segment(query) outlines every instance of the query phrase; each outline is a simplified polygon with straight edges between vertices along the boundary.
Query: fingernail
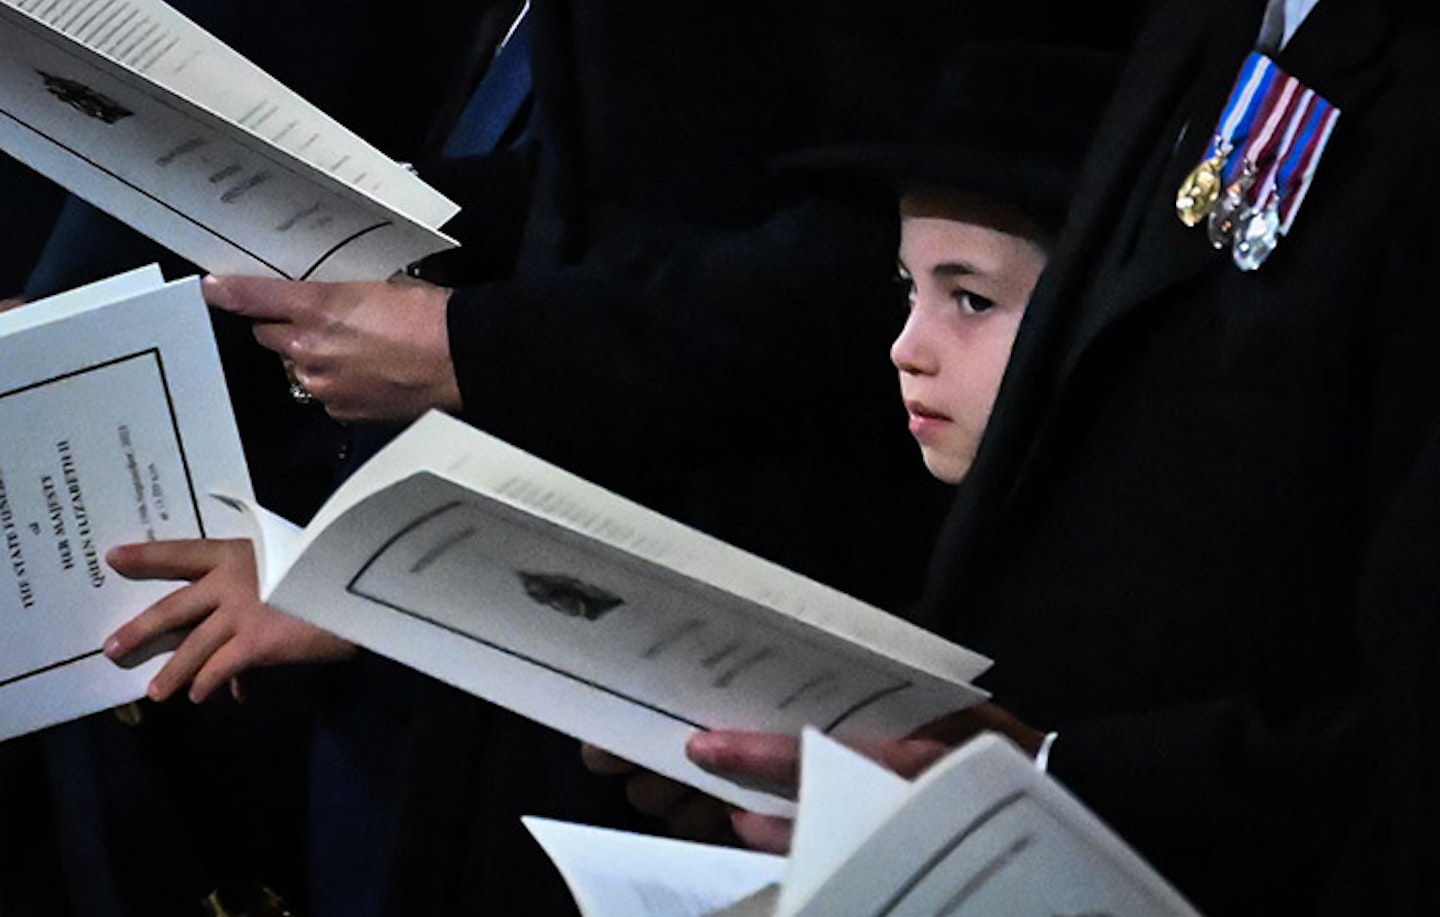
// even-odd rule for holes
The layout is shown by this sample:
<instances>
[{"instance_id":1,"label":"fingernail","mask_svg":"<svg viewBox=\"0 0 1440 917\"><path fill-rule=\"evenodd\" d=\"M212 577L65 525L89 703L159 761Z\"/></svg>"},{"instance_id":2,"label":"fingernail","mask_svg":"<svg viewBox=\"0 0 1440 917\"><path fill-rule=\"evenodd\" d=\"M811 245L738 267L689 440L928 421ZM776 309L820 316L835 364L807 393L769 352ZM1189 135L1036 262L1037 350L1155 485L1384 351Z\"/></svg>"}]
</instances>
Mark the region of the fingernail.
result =
<instances>
[{"instance_id":1,"label":"fingernail","mask_svg":"<svg viewBox=\"0 0 1440 917\"><path fill-rule=\"evenodd\" d=\"M157 681L152 681L147 688L147 695L151 700L159 702L163 699L163 692Z\"/></svg>"},{"instance_id":2,"label":"fingernail","mask_svg":"<svg viewBox=\"0 0 1440 917\"><path fill-rule=\"evenodd\" d=\"M205 275L201 281L201 291L202 297L207 303L212 305L222 292L222 283L220 278L214 275Z\"/></svg>"},{"instance_id":3,"label":"fingernail","mask_svg":"<svg viewBox=\"0 0 1440 917\"><path fill-rule=\"evenodd\" d=\"M121 643L118 638L112 636L105 642L103 651L108 659L115 660L123 655Z\"/></svg>"},{"instance_id":4,"label":"fingernail","mask_svg":"<svg viewBox=\"0 0 1440 917\"><path fill-rule=\"evenodd\" d=\"M687 750L691 758L697 761L708 760L723 751L726 745L724 738L709 732L701 732L691 737L687 745Z\"/></svg>"}]
</instances>

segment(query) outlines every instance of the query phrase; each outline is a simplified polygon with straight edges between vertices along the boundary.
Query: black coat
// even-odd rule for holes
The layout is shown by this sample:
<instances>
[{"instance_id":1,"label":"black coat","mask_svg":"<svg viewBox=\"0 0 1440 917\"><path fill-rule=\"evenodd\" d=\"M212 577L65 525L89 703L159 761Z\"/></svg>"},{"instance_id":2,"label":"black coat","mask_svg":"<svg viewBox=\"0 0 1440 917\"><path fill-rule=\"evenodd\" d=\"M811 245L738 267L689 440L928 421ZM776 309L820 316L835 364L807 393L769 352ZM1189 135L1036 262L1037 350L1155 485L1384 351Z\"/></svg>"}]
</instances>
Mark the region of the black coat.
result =
<instances>
[{"instance_id":1,"label":"black coat","mask_svg":"<svg viewBox=\"0 0 1440 917\"><path fill-rule=\"evenodd\" d=\"M1210 913L1295 913L1315 904L1361 809L1400 812L1433 795L1433 708L1411 708L1429 678L1440 592L1434 569L1436 456L1432 440L1440 423L1440 313L1434 151L1440 139L1440 45L1432 26L1404 20L1401 4L1322 0L1277 62L1344 112L1293 229L1260 270L1245 274L1174 215L1174 197L1184 175L1199 161L1235 74L1258 33L1263 1L1216 0L1167 4L1146 29L1093 153L1070 224L1024 322L993 418L933 565L927 604L933 624L997 659L988 681L998 701L1037 727L1059 730L1052 769Z\"/></svg>"}]
</instances>

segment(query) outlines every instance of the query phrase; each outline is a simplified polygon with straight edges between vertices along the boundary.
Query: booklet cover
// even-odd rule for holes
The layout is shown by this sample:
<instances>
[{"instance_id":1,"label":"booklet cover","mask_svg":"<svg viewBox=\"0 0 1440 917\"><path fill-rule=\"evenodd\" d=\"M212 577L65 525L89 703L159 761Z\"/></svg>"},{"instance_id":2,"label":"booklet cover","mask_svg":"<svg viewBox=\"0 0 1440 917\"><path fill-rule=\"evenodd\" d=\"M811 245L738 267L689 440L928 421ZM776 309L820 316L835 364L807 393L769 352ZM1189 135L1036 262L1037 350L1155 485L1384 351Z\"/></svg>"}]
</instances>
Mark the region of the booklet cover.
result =
<instances>
[{"instance_id":1,"label":"booklet cover","mask_svg":"<svg viewBox=\"0 0 1440 917\"><path fill-rule=\"evenodd\" d=\"M16 735L140 698L162 661L154 658L123 670L102 655L103 641L112 631L173 589L175 584L127 582L105 566L104 553L115 544L148 540L243 534L230 513L205 495L216 488L249 495L249 478L197 277L166 284L153 266L0 314L0 471L0 739Z\"/></svg>"}]
</instances>

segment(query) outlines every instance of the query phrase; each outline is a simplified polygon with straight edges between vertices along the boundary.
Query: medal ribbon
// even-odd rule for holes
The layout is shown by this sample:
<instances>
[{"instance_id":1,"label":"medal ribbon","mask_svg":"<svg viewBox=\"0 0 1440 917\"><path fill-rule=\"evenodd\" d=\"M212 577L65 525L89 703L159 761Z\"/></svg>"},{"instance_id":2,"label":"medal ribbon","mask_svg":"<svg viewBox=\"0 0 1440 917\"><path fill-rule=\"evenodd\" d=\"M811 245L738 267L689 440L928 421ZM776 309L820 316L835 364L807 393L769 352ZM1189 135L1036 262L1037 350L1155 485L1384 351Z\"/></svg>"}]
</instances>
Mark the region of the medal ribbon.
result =
<instances>
[{"instance_id":1,"label":"medal ribbon","mask_svg":"<svg viewBox=\"0 0 1440 917\"><path fill-rule=\"evenodd\" d=\"M1253 167L1259 175L1255 187L1263 187L1267 176L1264 174L1275 161L1279 152L1283 147L1285 137L1298 106L1303 103L1303 94L1309 92L1297 81L1282 73L1272 84L1271 96L1262 107L1264 119L1261 129L1248 144L1239 158Z\"/></svg>"},{"instance_id":2,"label":"medal ribbon","mask_svg":"<svg viewBox=\"0 0 1440 917\"><path fill-rule=\"evenodd\" d=\"M1249 202L1260 209L1270 203L1270 197L1277 192L1278 174L1282 164L1291 153L1295 134L1316 95L1312 90L1302 87L1298 81L1286 75L1283 101L1276 105L1273 116L1267 123L1261 137L1257 137L1256 147L1253 154L1247 149L1245 158L1264 171L1257 179ZM1279 125L1283 123L1285 131L1279 132Z\"/></svg>"},{"instance_id":3,"label":"medal ribbon","mask_svg":"<svg viewBox=\"0 0 1440 917\"><path fill-rule=\"evenodd\" d=\"M1270 97L1277 67L1271 59L1257 52L1252 52L1247 58L1240 72L1217 125L1216 132L1204 156L1207 160L1219 154L1222 149L1228 152L1245 140L1245 134L1255 119L1257 109ZM1232 180L1232 159L1227 162L1223 176L1226 183Z\"/></svg>"},{"instance_id":4,"label":"medal ribbon","mask_svg":"<svg viewBox=\"0 0 1440 917\"><path fill-rule=\"evenodd\" d=\"M1328 143L1341 112L1329 102L1315 93L1303 127L1294 141L1281 168L1280 186L1281 234L1287 233L1308 191L1324 148Z\"/></svg>"},{"instance_id":5,"label":"medal ribbon","mask_svg":"<svg viewBox=\"0 0 1440 917\"><path fill-rule=\"evenodd\" d=\"M1273 250L1276 238L1287 233L1311 185L1318 162L1338 120L1339 110L1259 52L1249 54L1234 83L1202 162L1185 179L1175 201L1177 214L1188 227L1207 219L1210 242L1218 249L1232 244L1237 264L1244 270L1255 270ZM1216 180L1223 191L1217 196Z\"/></svg>"}]
</instances>

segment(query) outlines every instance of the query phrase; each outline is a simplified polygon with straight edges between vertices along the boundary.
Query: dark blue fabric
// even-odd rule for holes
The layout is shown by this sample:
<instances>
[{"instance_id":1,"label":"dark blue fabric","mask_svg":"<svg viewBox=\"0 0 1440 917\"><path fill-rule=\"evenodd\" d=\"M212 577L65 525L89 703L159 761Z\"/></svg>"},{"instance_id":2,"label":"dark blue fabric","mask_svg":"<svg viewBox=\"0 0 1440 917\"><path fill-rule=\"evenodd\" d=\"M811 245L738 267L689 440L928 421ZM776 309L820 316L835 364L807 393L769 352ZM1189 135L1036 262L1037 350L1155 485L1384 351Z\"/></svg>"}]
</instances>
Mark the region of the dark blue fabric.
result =
<instances>
[{"instance_id":1,"label":"dark blue fabric","mask_svg":"<svg viewBox=\"0 0 1440 917\"><path fill-rule=\"evenodd\" d=\"M499 149L519 117L531 95L532 85L530 62L530 16L526 13L508 39L498 51L492 64L468 101L456 125L442 147L442 156L449 158L486 154Z\"/></svg>"},{"instance_id":2,"label":"dark blue fabric","mask_svg":"<svg viewBox=\"0 0 1440 917\"><path fill-rule=\"evenodd\" d=\"M45 238L45 233L63 197L62 191L48 180L31 171L19 162L0 154L0 213L5 216L0 222L0 297L7 297L19 292L29 269Z\"/></svg>"},{"instance_id":3,"label":"dark blue fabric","mask_svg":"<svg viewBox=\"0 0 1440 917\"><path fill-rule=\"evenodd\" d=\"M306 914L310 917L378 917L391 894L397 820L402 799L400 786L405 747L422 675L383 658L366 653L327 674L311 747Z\"/></svg>"}]
</instances>

